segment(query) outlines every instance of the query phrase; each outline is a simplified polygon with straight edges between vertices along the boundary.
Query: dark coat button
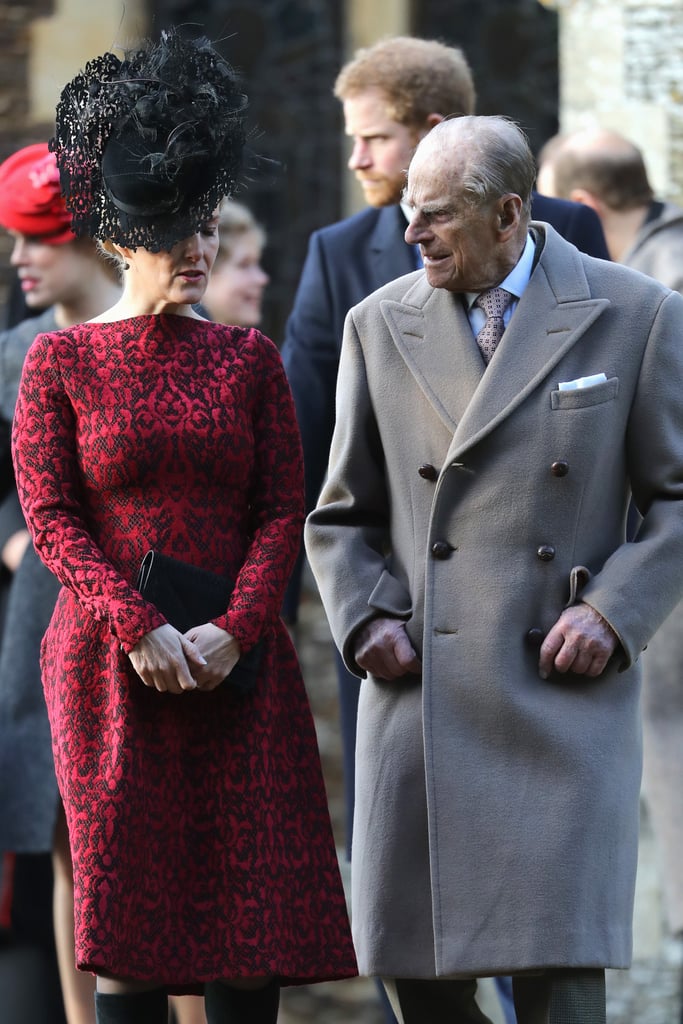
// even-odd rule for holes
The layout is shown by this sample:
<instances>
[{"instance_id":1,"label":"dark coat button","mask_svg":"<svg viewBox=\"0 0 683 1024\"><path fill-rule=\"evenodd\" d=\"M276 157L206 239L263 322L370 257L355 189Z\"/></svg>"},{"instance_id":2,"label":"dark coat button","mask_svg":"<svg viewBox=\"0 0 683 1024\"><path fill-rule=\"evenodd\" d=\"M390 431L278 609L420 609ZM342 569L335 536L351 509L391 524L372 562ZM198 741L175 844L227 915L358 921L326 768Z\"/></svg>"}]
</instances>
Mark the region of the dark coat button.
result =
<instances>
[{"instance_id":1,"label":"dark coat button","mask_svg":"<svg viewBox=\"0 0 683 1024\"><path fill-rule=\"evenodd\" d=\"M545 561L550 561L554 559L556 552L554 547L550 545L541 545L537 551L537 556L540 560Z\"/></svg>"},{"instance_id":2,"label":"dark coat button","mask_svg":"<svg viewBox=\"0 0 683 1024\"><path fill-rule=\"evenodd\" d=\"M431 551L432 554L435 559L444 560L448 559L453 549L446 541L437 541L432 544Z\"/></svg>"},{"instance_id":3,"label":"dark coat button","mask_svg":"<svg viewBox=\"0 0 683 1024\"><path fill-rule=\"evenodd\" d=\"M423 479L430 481L435 481L438 477L438 470L431 464L424 464L419 467L418 472Z\"/></svg>"},{"instance_id":4,"label":"dark coat button","mask_svg":"<svg viewBox=\"0 0 683 1024\"><path fill-rule=\"evenodd\" d=\"M535 648L540 648L544 640L544 633L539 627L534 627L529 629L526 635L526 642L531 646Z\"/></svg>"},{"instance_id":5,"label":"dark coat button","mask_svg":"<svg viewBox=\"0 0 683 1024\"><path fill-rule=\"evenodd\" d=\"M567 475L569 471L569 465L567 461L563 460L557 460L551 464L551 474L557 477L563 477Z\"/></svg>"}]
</instances>

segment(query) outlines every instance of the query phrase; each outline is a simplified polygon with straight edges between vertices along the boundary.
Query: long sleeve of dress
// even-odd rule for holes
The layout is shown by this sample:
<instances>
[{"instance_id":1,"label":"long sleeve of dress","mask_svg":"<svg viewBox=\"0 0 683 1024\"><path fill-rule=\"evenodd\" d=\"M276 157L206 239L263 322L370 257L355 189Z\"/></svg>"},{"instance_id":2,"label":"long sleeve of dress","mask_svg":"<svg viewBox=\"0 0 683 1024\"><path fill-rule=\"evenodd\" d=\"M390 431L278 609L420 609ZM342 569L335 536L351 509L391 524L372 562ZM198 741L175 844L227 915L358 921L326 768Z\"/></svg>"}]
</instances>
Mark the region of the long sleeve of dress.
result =
<instances>
[{"instance_id":1,"label":"long sleeve of dress","mask_svg":"<svg viewBox=\"0 0 683 1024\"><path fill-rule=\"evenodd\" d=\"M61 582L75 593L84 608L96 619L104 620L126 649L131 649L145 633L165 622L163 616L149 604L107 559L94 539L84 515L82 486L79 474L75 412L65 388L50 334L37 337L26 358L15 414L12 435L15 472L19 497L36 550L42 560Z\"/></svg>"},{"instance_id":2,"label":"long sleeve of dress","mask_svg":"<svg viewBox=\"0 0 683 1024\"><path fill-rule=\"evenodd\" d=\"M265 627L279 615L286 586L299 549L304 517L303 457L295 410L289 386L276 347L270 343L263 351L264 364L259 374L262 380L253 423L254 439L253 491L250 499L251 539L237 579L228 613L216 622L238 638L243 649L252 647Z\"/></svg>"}]
</instances>

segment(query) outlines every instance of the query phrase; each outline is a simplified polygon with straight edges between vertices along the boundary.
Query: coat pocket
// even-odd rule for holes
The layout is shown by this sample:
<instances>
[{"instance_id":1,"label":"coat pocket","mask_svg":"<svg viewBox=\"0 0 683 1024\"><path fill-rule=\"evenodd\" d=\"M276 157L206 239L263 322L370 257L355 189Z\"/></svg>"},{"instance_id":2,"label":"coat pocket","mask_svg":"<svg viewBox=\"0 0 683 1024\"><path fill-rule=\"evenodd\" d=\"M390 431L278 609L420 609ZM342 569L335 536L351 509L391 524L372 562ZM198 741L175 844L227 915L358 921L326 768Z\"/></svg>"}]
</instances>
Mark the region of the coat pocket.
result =
<instances>
[{"instance_id":1,"label":"coat pocket","mask_svg":"<svg viewBox=\"0 0 683 1024\"><path fill-rule=\"evenodd\" d=\"M550 392L552 410L575 410L596 406L615 399L619 390L619 378L615 376L610 378L606 381L589 387L566 391L557 389Z\"/></svg>"}]
</instances>

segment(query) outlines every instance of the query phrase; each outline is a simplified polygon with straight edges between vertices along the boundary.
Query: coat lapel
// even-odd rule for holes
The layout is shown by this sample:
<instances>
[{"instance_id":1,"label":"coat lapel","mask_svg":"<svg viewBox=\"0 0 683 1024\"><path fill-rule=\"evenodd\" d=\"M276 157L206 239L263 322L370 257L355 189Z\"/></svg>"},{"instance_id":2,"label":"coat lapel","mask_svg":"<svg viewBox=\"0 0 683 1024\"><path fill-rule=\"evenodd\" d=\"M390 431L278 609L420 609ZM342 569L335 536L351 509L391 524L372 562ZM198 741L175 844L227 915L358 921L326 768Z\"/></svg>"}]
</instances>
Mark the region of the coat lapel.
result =
<instances>
[{"instance_id":1,"label":"coat lapel","mask_svg":"<svg viewBox=\"0 0 683 1024\"><path fill-rule=\"evenodd\" d=\"M415 378L423 393L451 433L455 432L458 424L464 415L484 375L484 365L472 333L462 302L459 297L442 289L432 289L422 272L402 303L386 300L381 303L381 309L396 346Z\"/></svg>"},{"instance_id":2,"label":"coat lapel","mask_svg":"<svg viewBox=\"0 0 683 1024\"><path fill-rule=\"evenodd\" d=\"M498 348L456 430L451 455L461 452L479 441L517 408L551 373L553 369L609 304L608 300L590 298L558 304L543 273L527 287Z\"/></svg>"},{"instance_id":3,"label":"coat lapel","mask_svg":"<svg viewBox=\"0 0 683 1024\"><path fill-rule=\"evenodd\" d=\"M383 301L380 307L396 345L423 392L454 436L449 458L474 445L516 409L545 378L609 304L607 300L591 298L580 253L547 226L534 225L544 244L541 256L492 362L485 369L460 298L441 289L431 289L423 274L409 287L402 302Z\"/></svg>"}]
</instances>

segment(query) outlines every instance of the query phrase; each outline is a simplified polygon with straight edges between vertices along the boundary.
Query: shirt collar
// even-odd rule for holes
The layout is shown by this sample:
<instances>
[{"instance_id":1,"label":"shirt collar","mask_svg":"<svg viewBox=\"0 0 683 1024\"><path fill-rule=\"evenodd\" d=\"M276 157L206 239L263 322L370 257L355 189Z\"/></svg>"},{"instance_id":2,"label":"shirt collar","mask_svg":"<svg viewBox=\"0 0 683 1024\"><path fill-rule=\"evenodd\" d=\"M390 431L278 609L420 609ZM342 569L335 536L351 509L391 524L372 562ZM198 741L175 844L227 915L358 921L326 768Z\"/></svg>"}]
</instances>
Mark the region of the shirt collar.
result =
<instances>
[{"instance_id":1,"label":"shirt collar","mask_svg":"<svg viewBox=\"0 0 683 1024\"><path fill-rule=\"evenodd\" d=\"M527 234L526 245L518 262L505 279L500 282L497 286L511 293L517 300L521 297L529 281L532 272L535 255L535 244L531 235ZM465 297L468 311L472 306L480 292L466 292Z\"/></svg>"},{"instance_id":2,"label":"shirt collar","mask_svg":"<svg viewBox=\"0 0 683 1024\"><path fill-rule=\"evenodd\" d=\"M412 207L408 204L404 202L400 202L400 206L405 218L407 223L409 223L412 217L413 211Z\"/></svg>"}]
</instances>

